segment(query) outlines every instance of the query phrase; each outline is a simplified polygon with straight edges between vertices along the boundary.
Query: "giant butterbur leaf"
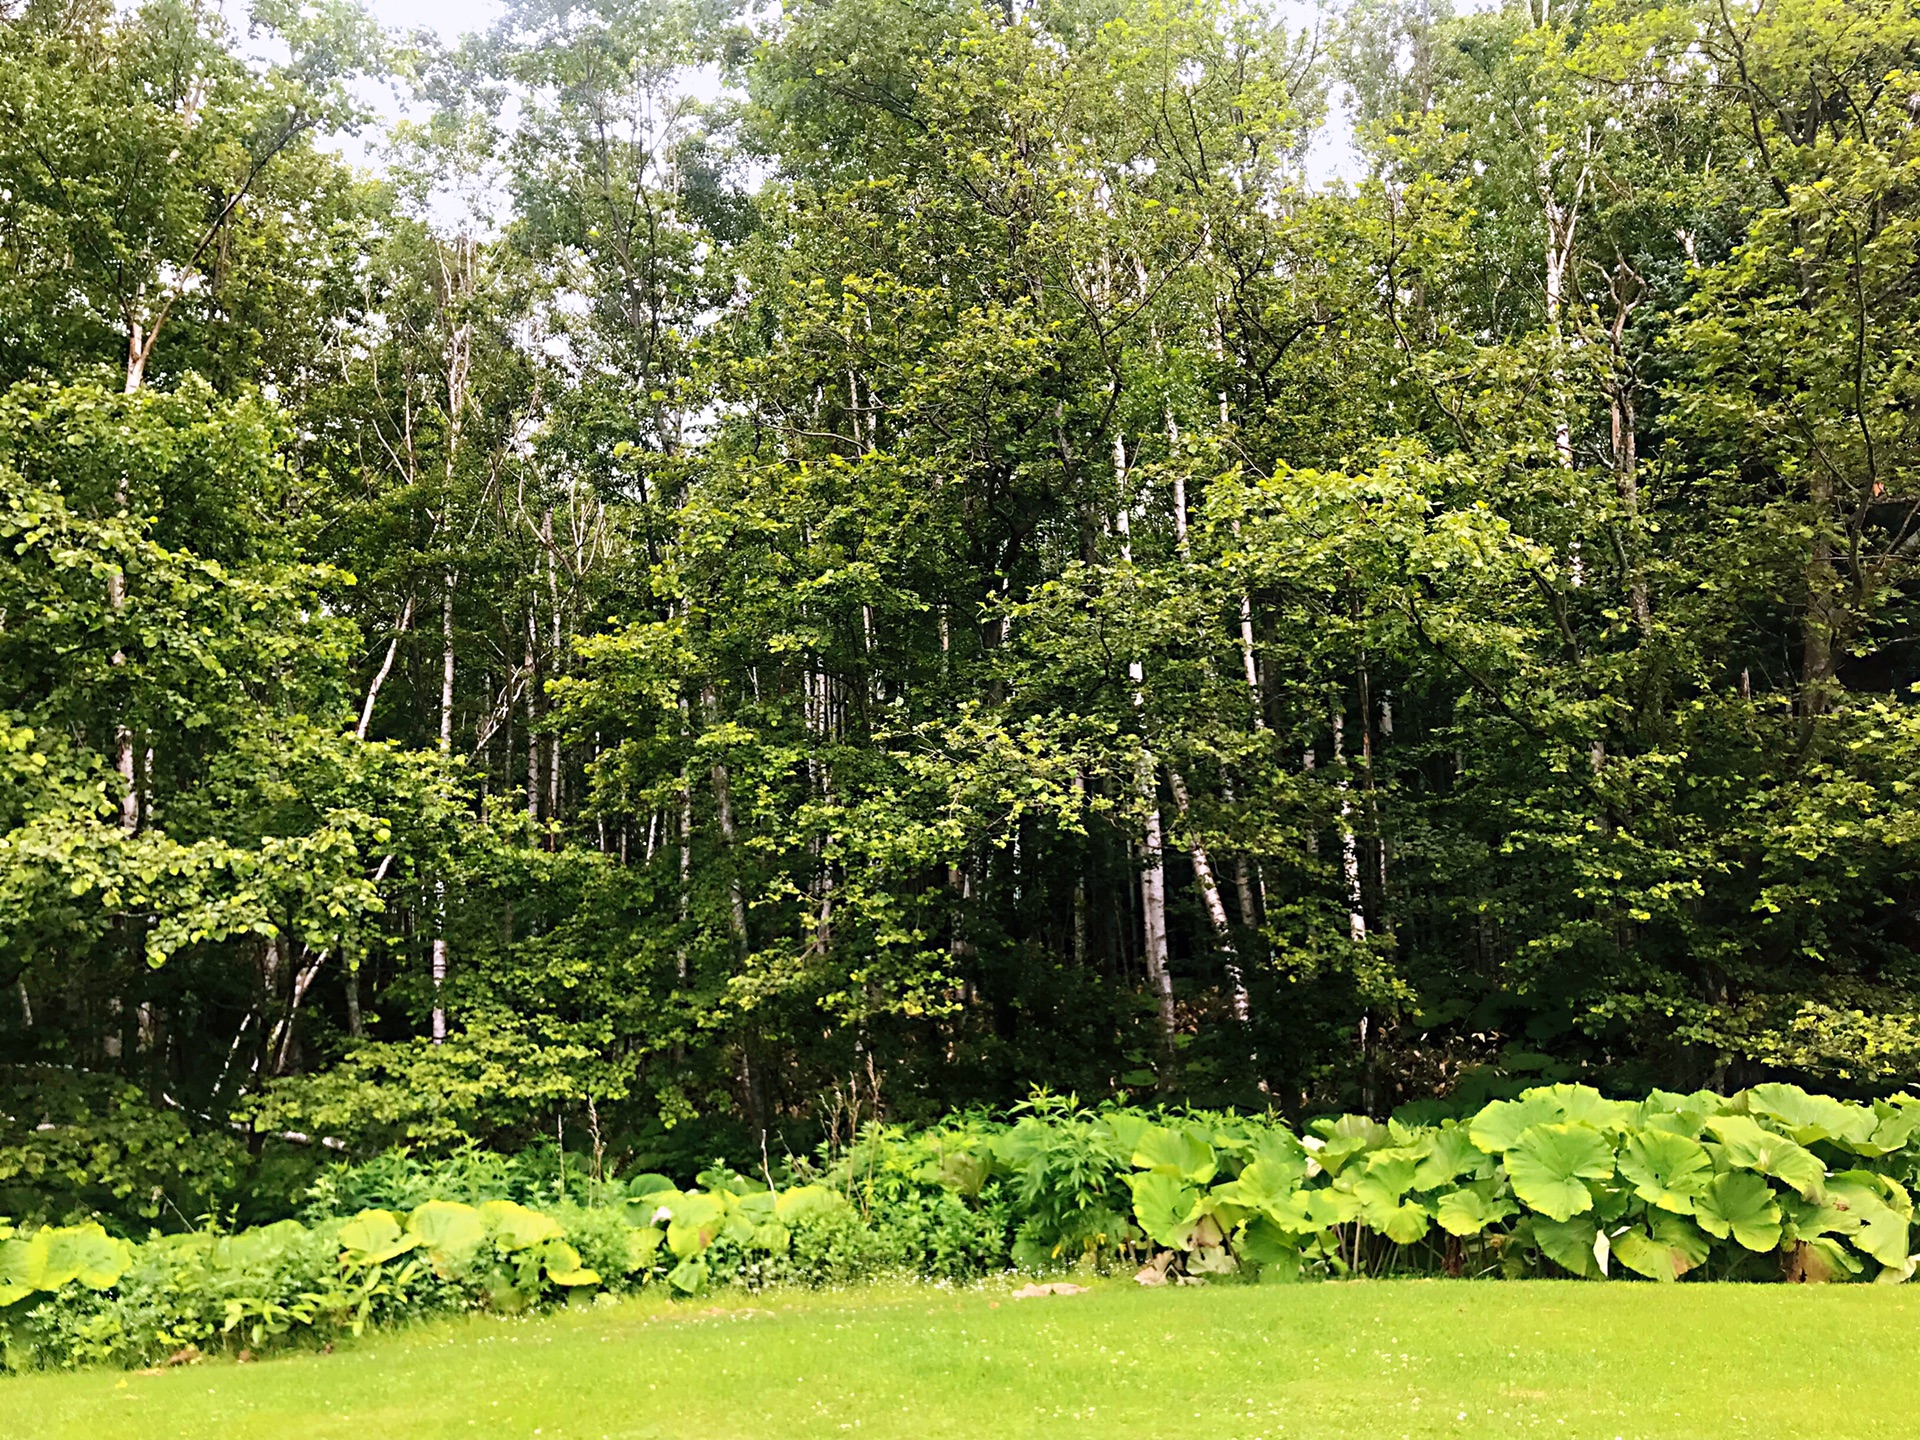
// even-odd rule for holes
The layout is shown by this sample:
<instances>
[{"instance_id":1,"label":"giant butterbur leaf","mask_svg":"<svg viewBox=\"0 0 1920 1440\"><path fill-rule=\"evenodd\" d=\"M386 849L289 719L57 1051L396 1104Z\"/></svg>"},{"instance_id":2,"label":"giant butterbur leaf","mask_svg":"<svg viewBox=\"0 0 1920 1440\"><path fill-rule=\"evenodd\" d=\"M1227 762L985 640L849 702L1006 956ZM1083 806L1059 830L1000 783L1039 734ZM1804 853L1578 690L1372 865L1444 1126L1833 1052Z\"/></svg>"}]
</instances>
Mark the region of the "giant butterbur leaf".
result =
<instances>
[{"instance_id":1,"label":"giant butterbur leaf","mask_svg":"<svg viewBox=\"0 0 1920 1440\"><path fill-rule=\"evenodd\" d=\"M1591 1217L1583 1215L1566 1221L1555 1221L1536 1216L1532 1223L1532 1233L1542 1252L1568 1272L1581 1278L1594 1278L1602 1274L1596 1256L1596 1244L1599 1234Z\"/></svg>"},{"instance_id":2,"label":"giant butterbur leaf","mask_svg":"<svg viewBox=\"0 0 1920 1440\"><path fill-rule=\"evenodd\" d=\"M566 1287L574 1287L598 1284L600 1277L596 1272L583 1266L580 1255L572 1245L562 1240L554 1239L544 1243L542 1262L547 1278L551 1283Z\"/></svg>"},{"instance_id":3,"label":"giant butterbur leaf","mask_svg":"<svg viewBox=\"0 0 1920 1440\"><path fill-rule=\"evenodd\" d=\"M1487 1154L1500 1155L1513 1145L1525 1131L1535 1125L1556 1123L1561 1120L1561 1109L1551 1098L1531 1092L1519 1100L1490 1102L1469 1121L1469 1137L1475 1146Z\"/></svg>"},{"instance_id":4,"label":"giant butterbur leaf","mask_svg":"<svg viewBox=\"0 0 1920 1440\"><path fill-rule=\"evenodd\" d=\"M511 1253L530 1248L562 1233L559 1224L548 1216L512 1201L494 1200L485 1202L478 1207L479 1217L494 1242L501 1250Z\"/></svg>"},{"instance_id":5,"label":"giant butterbur leaf","mask_svg":"<svg viewBox=\"0 0 1920 1440\"><path fill-rule=\"evenodd\" d=\"M1436 1207L1435 1219L1441 1228L1454 1235L1463 1237L1477 1234L1515 1213L1515 1206L1503 1197L1489 1196L1476 1187L1451 1191L1441 1196Z\"/></svg>"},{"instance_id":6,"label":"giant butterbur leaf","mask_svg":"<svg viewBox=\"0 0 1920 1440\"><path fill-rule=\"evenodd\" d=\"M1630 1136L1618 1159L1619 1173L1635 1186L1635 1194L1652 1206L1678 1214L1691 1213L1695 1196L1706 1186L1713 1174L1711 1160L1705 1148L1696 1141L1677 1134L1654 1130L1642 1130Z\"/></svg>"},{"instance_id":7,"label":"giant butterbur leaf","mask_svg":"<svg viewBox=\"0 0 1920 1440\"><path fill-rule=\"evenodd\" d=\"M723 1197L716 1193L699 1192L677 1195L670 1203L672 1217L667 1230L667 1242L672 1253L683 1259L697 1256L706 1250L718 1236L726 1220L727 1208Z\"/></svg>"},{"instance_id":8,"label":"giant butterbur leaf","mask_svg":"<svg viewBox=\"0 0 1920 1440\"><path fill-rule=\"evenodd\" d=\"M1610 1237L1611 1253L1620 1264L1642 1276L1662 1282L1671 1282L1679 1278L1680 1273L1675 1252L1670 1248L1660 1244L1644 1231L1635 1226Z\"/></svg>"},{"instance_id":9,"label":"giant butterbur leaf","mask_svg":"<svg viewBox=\"0 0 1920 1440\"><path fill-rule=\"evenodd\" d=\"M1857 1250L1879 1262L1883 1266L1899 1270L1909 1262L1910 1230L1909 1216L1893 1208L1892 1181L1867 1171L1849 1171L1830 1177L1827 1188L1827 1203L1842 1217L1831 1229Z\"/></svg>"},{"instance_id":10,"label":"giant butterbur leaf","mask_svg":"<svg viewBox=\"0 0 1920 1440\"><path fill-rule=\"evenodd\" d=\"M1301 1176L1292 1167L1263 1160L1256 1160L1245 1167L1237 1179L1214 1186L1211 1194L1219 1200L1251 1210L1268 1210L1281 1206L1294 1191Z\"/></svg>"},{"instance_id":11,"label":"giant butterbur leaf","mask_svg":"<svg viewBox=\"0 0 1920 1440\"><path fill-rule=\"evenodd\" d=\"M1762 1252L1774 1249L1781 1240L1781 1212L1771 1189L1762 1177L1747 1171L1731 1171L1716 1176L1695 1200L1695 1216L1702 1229L1719 1238L1732 1238L1747 1249Z\"/></svg>"},{"instance_id":12,"label":"giant butterbur leaf","mask_svg":"<svg viewBox=\"0 0 1920 1440\"><path fill-rule=\"evenodd\" d=\"M407 1230L428 1253L435 1267L443 1271L462 1262L473 1255L486 1238L487 1230L477 1208L458 1202L430 1200L415 1208L408 1218Z\"/></svg>"},{"instance_id":13,"label":"giant butterbur leaf","mask_svg":"<svg viewBox=\"0 0 1920 1440\"><path fill-rule=\"evenodd\" d=\"M1412 1188L1423 1191L1435 1190L1449 1184L1459 1176L1477 1172L1487 1161L1486 1154L1473 1141L1467 1128L1450 1124L1431 1133L1414 1173Z\"/></svg>"},{"instance_id":14,"label":"giant butterbur leaf","mask_svg":"<svg viewBox=\"0 0 1920 1440\"><path fill-rule=\"evenodd\" d=\"M1300 1259L1300 1244L1298 1236L1282 1228L1266 1215L1258 1215L1247 1221L1236 1235L1234 1241L1235 1252L1246 1262L1258 1265L1290 1265L1297 1269Z\"/></svg>"},{"instance_id":15,"label":"giant butterbur leaf","mask_svg":"<svg viewBox=\"0 0 1920 1440\"><path fill-rule=\"evenodd\" d=\"M1780 1082L1753 1086L1746 1094L1750 1111L1771 1121L1801 1146L1823 1141L1836 1141L1849 1148L1870 1141L1880 1120L1871 1107L1844 1102L1832 1097L1812 1095L1800 1087Z\"/></svg>"},{"instance_id":16,"label":"giant butterbur leaf","mask_svg":"<svg viewBox=\"0 0 1920 1440\"><path fill-rule=\"evenodd\" d=\"M369 1209L361 1212L343 1225L337 1237L347 1260L358 1265L378 1264L411 1250L419 1243L417 1236L406 1234L392 1212L384 1209Z\"/></svg>"},{"instance_id":17,"label":"giant butterbur leaf","mask_svg":"<svg viewBox=\"0 0 1920 1440\"><path fill-rule=\"evenodd\" d=\"M98 1223L67 1227L47 1227L35 1233L30 1244L43 1252L43 1271L39 1287L50 1291L75 1281L91 1289L106 1289L116 1284L131 1265L132 1251L125 1241L109 1236Z\"/></svg>"},{"instance_id":18,"label":"giant butterbur leaf","mask_svg":"<svg viewBox=\"0 0 1920 1440\"><path fill-rule=\"evenodd\" d=\"M1194 1184L1203 1184L1211 1180L1218 1171L1218 1159L1212 1146L1185 1128L1156 1126L1144 1132L1137 1143L1131 1160L1134 1166L1170 1176Z\"/></svg>"},{"instance_id":19,"label":"giant butterbur leaf","mask_svg":"<svg viewBox=\"0 0 1920 1440\"><path fill-rule=\"evenodd\" d=\"M1193 1243L1199 1197L1198 1191L1175 1176L1161 1171L1148 1171L1126 1177L1133 1194L1134 1218L1144 1232L1159 1245L1174 1250L1188 1250Z\"/></svg>"},{"instance_id":20,"label":"giant butterbur leaf","mask_svg":"<svg viewBox=\"0 0 1920 1440\"><path fill-rule=\"evenodd\" d=\"M1708 1118L1705 1127L1721 1141L1721 1158L1724 1165L1779 1179L1806 1199L1815 1200L1821 1196L1827 1170L1816 1156L1788 1137L1766 1129L1747 1116L1733 1115Z\"/></svg>"},{"instance_id":21,"label":"giant butterbur leaf","mask_svg":"<svg viewBox=\"0 0 1920 1440\"><path fill-rule=\"evenodd\" d=\"M1585 1123L1535 1125L1523 1132L1506 1151L1503 1162L1516 1197L1529 1208L1551 1220L1563 1223L1591 1209L1594 1201L1585 1181L1610 1178L1615 1167L1612 1147L1607 1138Z\"/></svg>"}]
</instances>

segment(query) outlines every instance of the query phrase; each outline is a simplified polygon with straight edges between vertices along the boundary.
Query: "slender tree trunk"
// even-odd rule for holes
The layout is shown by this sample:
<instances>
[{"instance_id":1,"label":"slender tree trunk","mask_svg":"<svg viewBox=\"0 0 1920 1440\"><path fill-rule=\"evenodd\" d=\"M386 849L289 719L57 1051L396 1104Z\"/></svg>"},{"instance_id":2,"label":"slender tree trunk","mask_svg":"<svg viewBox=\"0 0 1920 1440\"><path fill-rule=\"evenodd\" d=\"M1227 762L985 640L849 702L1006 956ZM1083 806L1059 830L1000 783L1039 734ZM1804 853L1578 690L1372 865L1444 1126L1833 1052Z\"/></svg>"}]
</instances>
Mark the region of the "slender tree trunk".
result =
<instances>
[{"instance_id":1,"label":"slender tree trunk","mask_svg":"<svg viewBox=\"0 0 1920 1440\"><path fill-rule=\"evenodd\" d=\"M1157 763L1144 742L1136 768L1135 785L1145 814L1144 841L1140 878L1143 919L1143 955L1149 981L1155 996L1164 1043L1171 1053L1177 1026L1168 955L1162 814L1159 806ZM1132 562L1128 484L1129 469L1123 436L1116 434L1112 444L1118 497L1115 519L1124 564ZM1144 664L1136 658L1129 663L1135 709L1144 715Z\"/></svg>"},{"instance_id":2,"label":"slender tree trunk","mask_svg":"<svg viewBox=\"0 0 1920 1440\"><path fill-rule=\"evenodd\" d=\"M1206 847L1195 837L1190 837L1189 849L1197 882L1219 945L1225 957L1225 964L1235 1018L1244 1024L1250 1020L1250 1006L1248 994L1233 942L1230 924ZM1179 771L1169 767L1168 774L1169 786L1184 825L1191 825L1190 802L1187 787Z\"/></svg>"},{"instance_id":3,"label":"slender tree trunk","mask_svg":"<svg viewBox=\"0 0 1920 1440\"><path fill-rule=\"evenodd\" d=\"M747 914L742 888L737 870L738 856L734 818L731 806L729 772L723 760L715 759L710 772L716 807L716 816L726 854L727 875L730 907L730 919L736 951L743 958L751 949ZM717 699L713 686L709 683L702 688L702 704L705 719L711 727L717 720Z\"/></svg>"},{"instance_id":4,"label":"slender tree trunk","mask_svg":"<svg viewBox=\"0 0 1920 1440\"><path fill-rule=\"evenodd\" d=\"M1356 943L1363 943L1367 937L1356 835L1353 826L1349 783L1344 774L1344 717L1340 703L1336 698L1331 710L1334 764L1341 773L1337 786L1340 797L1340 833L1343 873L1350 909L1350 938Z\"/></svg>"},{"instance_id":5,"label":"slender tree trunk","mask_svg":"<svg viewBox=\"0 0 1920 1440\"><path fill-rule=\"evenodd\" d=\"M408 596L381 663L372 680L355 730L356 738L365 740L368 736L378 696L393 666L401 638L410 627L414 605L414 597Z\"/></svg>"}]
</instances>

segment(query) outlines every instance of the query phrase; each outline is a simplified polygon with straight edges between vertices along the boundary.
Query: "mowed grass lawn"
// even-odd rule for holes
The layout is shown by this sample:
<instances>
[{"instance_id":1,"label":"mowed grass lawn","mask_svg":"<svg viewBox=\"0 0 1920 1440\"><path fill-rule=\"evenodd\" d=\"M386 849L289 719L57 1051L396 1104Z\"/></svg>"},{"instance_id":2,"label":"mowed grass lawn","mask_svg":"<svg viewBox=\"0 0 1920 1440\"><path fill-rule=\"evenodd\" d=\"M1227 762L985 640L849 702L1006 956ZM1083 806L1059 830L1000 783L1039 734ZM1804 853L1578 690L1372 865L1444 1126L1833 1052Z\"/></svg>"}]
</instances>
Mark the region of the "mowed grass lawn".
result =
<instances>
[{"instance_id":1,"label":"mowed grass lawn","mask_svg":"<svg viewBox=\"0 0 1920 1440\"><path fill-rule=\"evenodd\" d=\"M1920 1288L1431 1282L1143 1290L1126 1283L1101 1283L1085 1294L1013 1301L1007 1288L898 1288L670 1304L638 1301L522 1321L478 1318L368 1339L328 1355L293 1355L252 1364L209 1362L149 1376L106 1372L0 1378L0 1435L7 1440L93 1440L185 1436L198 1440L423 1440L427 1437L668 1438L921 1437L1329 1437L1515 1437L1920 1437Z\"/></svg>"}]
</instances>

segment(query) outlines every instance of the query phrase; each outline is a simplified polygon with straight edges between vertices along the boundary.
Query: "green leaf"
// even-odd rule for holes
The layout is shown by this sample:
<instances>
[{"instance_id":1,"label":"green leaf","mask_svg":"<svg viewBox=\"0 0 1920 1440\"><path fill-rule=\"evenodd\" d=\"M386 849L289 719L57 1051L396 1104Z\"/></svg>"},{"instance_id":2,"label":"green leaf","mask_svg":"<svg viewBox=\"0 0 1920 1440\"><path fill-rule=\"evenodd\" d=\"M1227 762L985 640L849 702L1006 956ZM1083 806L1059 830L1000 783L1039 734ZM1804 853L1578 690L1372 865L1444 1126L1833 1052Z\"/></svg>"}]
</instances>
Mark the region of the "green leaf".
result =
<instances>
[{"instance_id":1,"label":"green leaf","mask_svg":"<svg viewBox=\"0 0 1920 1440\"><path fill-rule=\"evenodd\" d=\"M1165 1171L1148 1171L1125 1177L1132 1191L1134 1216L1141 1229L1157 1244L1169 1249L1184 1250L1191 1248L1195 1223L1198 1219L1199 1191Z\"/></svg>"},{"instance_id":2,"label":"green leaf","mask_svg":"<svg viewBox=\"0 0 1920 1440\"><path fill-rule=\"evenodd\" d=\"M549 1281L560 1286L573 1287L598 1284L600 1278L597 1272L584 1267L577 1251L573 1246L563 1240L548 1240L545 1244L542 1260L544 1270Z\"/></svg>"},{"instance_id":3,"label":"green leaf","mask_svg":"<svg viewBox=\"0 0 1920 1440\"><path fill-rule=\"evenodd\" d=\"M1733 1171L1717 1175L1695 1201L1695 1215L1701 1228L1717 1238L1732 1238L1749 1250L1763 1252L1777 1248L1781 1238L1781 1212L1770 1187L1758 1175L1745 1171Z\"/></svg>"},{"instance_id":4,"label":"green leaf","mask_svg":"<svg viewBox=\"0 0 1920 1440\"><path fill-rule=\"evenodd\" d=\"M1594 1252L1598 1233L1592 1218L1584 1215L1565 1221L1556 1221L1537 1216L1533 1219L1532 1229L1535 1240L1542 1252L1568 1272L1580 1278L1596 1278L1601 1272Z\"/></svg>"},{"instance_id":5,"label":"green leaf","mask_svg":"<svg viewBox=\"0 0 1920 1440\"><path fill-rule=\"evenodd\" d=\"M419 1242L419 1237L404 1232L397 1218L388 1210L375 1208L362 1211L342 1226L338 1238L347 1259L356 1266L378 1264L412 1250Z\"/></svg>"},{"instance_id":6,"label":"green leaf","mask_svg":"<svg viewBox=\"0 0 1920 1440\"><path fill-rule=\"evenodd\" d=\"M1848 1147L1869 1142L1881 1120L1872 1107L1847 1103L1831 1097L1811 1095L1800 1087L1782 1083L1770 1083L1753 1087L1745 1093L1750 1112L1772 1121L1798 1144L1808 1145L1822 1141L1836 1141Z\"/></svg>"},{"instance_id":7,"label":"green leaf","mask_svg":"<svg viewBox=\"0 0 1920 1440\"><path fill-rule=\"evenodd\" d=\"M1605 1137L1585 1123L1534 1125L1522 1133L1507 1150L1503 1161L1516 1197L1529 1208L1560 1224L1592 1208L1593 1198L1584 1180L1610 1178L1614 1168L1613 1149Z\"/></svg>"},{"instance_id":8,"label":"green leaf","mask_svg":"<svg viewBox=\"0 0 1920 1440\"><path fill-rule=\"evenodd\" d=\"M1426 1153L1420 1160L1413 1176L1413 1188L1422 1191L1439 1189L1464 1174L1476 1173L1486 1162L1486 1155L1474 1142L1467 1128L1450 1124L1430 1133Z\"/></svg>"},{"instance_id":9,"label":"green leaf","mask_svg":"<svg viewBox=\"0 0 1920 1440\"><path fill-rule=\"evenodd\" d=\"M1258 1215L1246 1222L1235 1237L1234 1248L1239 1257L1246 1262L1262 1266L1274 1265L1298 1268L1300 1261L1299 1236L1282 1228L1266 1215Z\"/></svg>"},{"instance_id":10,"label":"green leaf","mask_svg":"<svg viewBox=\"0 0 1920 1440\"><path fill-rule=\"evenodd\" d=\"M132 1251L125 1241L109 1236L98 1223L91 1223L69 1227L45 1227L30 1237L29 1248L40 1267L36 1288L52 1291L75 1281L91 1289L106 1289L116 1284L132 1263Z\"/></svg>"},{"instance_id":11,"label":"green leaf","mask_svg":"<svg viewBox=\"0 0 1920 1440\"><path fill-rule=\"evenodd\" d=\"M487 1237L487 1229L476 1208L457 1202L430 1200L415 1208L409 1216L407 1230L428 1253L437 1269L455 1265L471 1257Z\"/></svg>"},{"instance_id":12,"label":"green leaf","mask_svg":"<svg viewBox=\"0 0 1920 1440\"><path fill-rule=\"evenodd\" d=\"M1645 1130L1630 1136L1618 1159L1619 1173L1635 1186L1635 1194L1652 1206L1678 1214L1692 1213L1694 1197L1707 1185L1713 1173L1711 1159L1705 1148L1696 1141L1677 1134L1653 1130Z\"/></svg>"},{"instance_id":13,"label":"green leaf","mask_svg":"<svg viewBox=\"0 0 1920 1440\"><path fill-rule=\"evenodd\" d=\"M681 1261L666 1277L669 1285L685 1294L696 1294L704 1288L709 1278L708 1264L703 1260L689 1258Z\"/></svg>"},{"instance_id":14,"label":"green leaf","mask_svg":"<svg viewBox=\"0 0 1920 1440\"><path fill-rule=\"evenodd\" d=\"M479 1217L496 1245L504 1252L511 1253L530 1248L562 1233L560 1225L550 1217L512 1201L494 1200L485 1202L478 1207Z\"/></svg>"},{"instance_id":15,"label":"green leaf","mask_svg":"<svg viewBox=\"0 0 1920 1440\"><path fill-rule=\"evenodd\" d=\"M676 1194L666 1202L672 1216L667 1231L667 1244L674 1255L686 1259L702 1254L718 1236L726 1220L727 1210L725 1199L717 1193L700 1192L691 1194Z\"/></svg>"},{"instance_id":16,"label":"green leaf","mask_svg":"<svg viewBox=\"0 0 1920 1440\"><path fill-rule=\"evenodd\" d=\"M1726 1165L1779 1179L1808 1200L1818 1200L1823 1192L1826 1171L1819 1159L1792 1139L1763 1128L1749 1117L1734 1115L1709 1118L1705 1127L1721 1140L1720 1160Z\"/></svg>"},{"instance_id":17,"label":"green leaf","mask_svg":"<svg viewBox=\"0 0 1920 1440\"><path fill-rule=\"evenodd\" d=\"M1474 1145L1485 1153L1499 1155L1509 1149L1526 1130L1536 1125L1556 1123L1561 1119L1561 1107L1548 1096L1530 1091L1518 1101L1491 1101L1469 1121L1469 1137Z\"/></svg>"},{"instance_id":18,"label":"green leaf","mask_svg":"<svg viewBox=\"0 0 1920 1440\"><path fill-rule=\"evenodd\" d=\"M1195 1184L1203 1184L1211 1180L1218 1171L1218 1160L1212 1145L1184 1129L1156 1126L1149 1129L1140 1137L1131 1158L1135 1167L1166 1175Z\"/></svg>"},{"instance_id":19,"label":"green leaf","mask_svg":"<svg viewBox=\"0 0 1920 1440\"><path fill-rule=\"evenodd\" d=\"M1516 1207L1503 1197L1490 1197L1477 1188L1464 1188L1441 1195L1436 1208L1436 1222L1449 1233L1461 1237L1482 1233L1487 1227L1516 1213Z\"/></svg>"}]
</instances>

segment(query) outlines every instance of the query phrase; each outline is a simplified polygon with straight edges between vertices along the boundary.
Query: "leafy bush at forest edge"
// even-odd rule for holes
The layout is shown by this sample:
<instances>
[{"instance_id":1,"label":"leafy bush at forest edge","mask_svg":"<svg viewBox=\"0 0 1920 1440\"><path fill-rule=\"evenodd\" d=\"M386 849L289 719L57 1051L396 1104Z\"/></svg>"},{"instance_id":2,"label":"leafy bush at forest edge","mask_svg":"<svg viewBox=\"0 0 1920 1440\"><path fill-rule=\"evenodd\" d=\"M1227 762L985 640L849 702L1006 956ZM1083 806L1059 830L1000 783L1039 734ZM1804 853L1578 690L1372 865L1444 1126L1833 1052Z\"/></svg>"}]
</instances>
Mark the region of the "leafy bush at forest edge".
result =
<instances>
[{"instance_id":1,"label":"leafy bush at forest edge","mask_svg":"<svg viewBox=\"0 0 1920 1440\"><path fill-rule=\"evenodd\" d=\"M721 1284L844 1283L887 1271L959 1281L1001 1269L1135 1268L1142 1283L1311 1278L1387 1274L1906 1281L1913 1273L1911 1190L1920 1171L1920 1098L1850 1103L1771 1083L1730 1096L1656 1091L1639 1103L1607 1099L1588 1086L1552 1085L1430 1124L1411 1109L1383 1123L1357 1114L1314 1121L1301 1134L1270 1118L1203 1112L1088 1111L1039 1095L1011 1119L965 1116L922 1131L872 1124L844 1151L795 1164L779 1187L716 1166L685 1189L654 1173L594 1184L584 1197L537 1208L498 1195L512 1166L480 1156L433 1167L394 1157L332 1172L311 1192L308 1215L233 1234L204 1231L127 1241L94 1224L0 1231L0 1328L8 1367L134 1363L324 1339L417 1315L480 1308L506 1311L651 1285L689 1296Z\"/></svg>"}]
</instances>

